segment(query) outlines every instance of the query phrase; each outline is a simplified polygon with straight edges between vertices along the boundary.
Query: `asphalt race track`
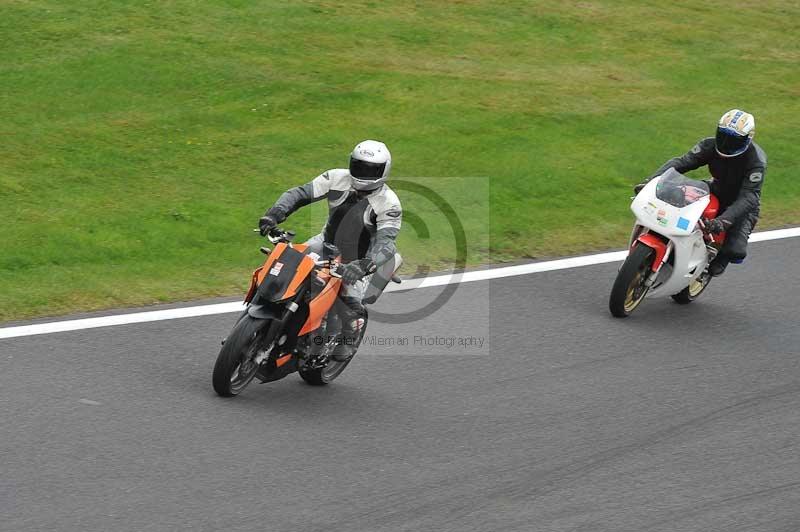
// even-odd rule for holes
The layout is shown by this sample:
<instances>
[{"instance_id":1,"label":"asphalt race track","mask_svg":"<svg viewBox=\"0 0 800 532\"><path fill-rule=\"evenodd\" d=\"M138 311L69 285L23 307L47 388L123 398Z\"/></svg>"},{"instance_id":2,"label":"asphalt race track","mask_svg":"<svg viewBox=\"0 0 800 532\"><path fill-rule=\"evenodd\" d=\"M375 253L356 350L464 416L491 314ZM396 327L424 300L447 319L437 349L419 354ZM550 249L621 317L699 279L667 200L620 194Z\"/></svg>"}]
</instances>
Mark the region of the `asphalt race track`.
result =
<instances>
[{"instance_id":1,"label":"asphalt race track","mask_svg":"<svg viewBox=\"0 0 800 532\"><path fill-rule=\"evenodd\" d=\"M394 325L371 322L368 343L341 378L327 388L308 387L295 375L276 383L252 386L236 399L219 399L210 387L211 372L220 342L236 316L229 314L0 340L0 530L134 531L189 530L348 531L704 531L800 531L800 238L752 244L749 261L716 280L698 302L682 307L667 299L647 300L629 320L612 319L606 306L617 263L462 284L448 304L423 322ZM386 294L376 311L419 309L438 288Z\"/></svg>"}]
</instances>

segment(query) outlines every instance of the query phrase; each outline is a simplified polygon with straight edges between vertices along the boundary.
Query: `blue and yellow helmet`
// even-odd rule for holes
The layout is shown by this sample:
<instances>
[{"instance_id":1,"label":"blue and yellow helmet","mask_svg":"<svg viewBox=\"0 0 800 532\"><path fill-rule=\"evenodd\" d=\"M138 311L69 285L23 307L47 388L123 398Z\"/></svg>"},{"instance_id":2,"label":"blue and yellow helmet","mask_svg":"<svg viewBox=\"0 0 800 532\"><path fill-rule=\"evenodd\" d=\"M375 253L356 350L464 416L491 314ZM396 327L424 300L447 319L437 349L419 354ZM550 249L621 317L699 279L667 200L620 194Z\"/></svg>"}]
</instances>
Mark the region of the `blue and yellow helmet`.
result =
<instances>
[{"instance_id":1,"label":"blue and yellow helmet","mask_svg":"<svg viewBox=\"0 0 800 532\"><path fill-rule=\"evenodd\" d=\"M732 109L724 114L719 121L715 138L716 142L716 150L719 155L723 157L734 157L743 153L748 149L750 145L755 132L755 121L753 115L738 109Z\"/></svg>"}]
</instances>

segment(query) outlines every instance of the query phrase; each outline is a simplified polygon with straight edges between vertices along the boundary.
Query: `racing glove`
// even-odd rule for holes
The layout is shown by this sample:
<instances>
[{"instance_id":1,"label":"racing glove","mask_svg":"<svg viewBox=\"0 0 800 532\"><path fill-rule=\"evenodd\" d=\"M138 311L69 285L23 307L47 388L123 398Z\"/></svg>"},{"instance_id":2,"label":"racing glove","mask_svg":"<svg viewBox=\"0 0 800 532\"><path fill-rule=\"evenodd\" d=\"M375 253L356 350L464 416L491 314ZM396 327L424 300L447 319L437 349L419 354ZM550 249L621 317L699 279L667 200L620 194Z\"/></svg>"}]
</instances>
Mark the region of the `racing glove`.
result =
<instances>
[{"instance_id":1,"label":"racing glove","mask_svg":"<svg viewBox=\"0 0 800 532\"><path fill-rule=\"evenodd\" d=\"M353 284L365 276L373 272L375 265L371 259L365 258L366 259L355 260L344 265L341 276L344 283L347 284Z\"/></svg>"},{"instance_id":2,"label":"racing glove","mask_svg":"<svg viewBox=\"0 0 800 532\"><path fill-rule=\"evenodd\" d=\"M731 222L719 218L715 218L706 222L706 227L709 232L713 234L719 234L728 230L732 224Z\"/></svg>"},{"instance_id":3,"label":"racing glove","mask_svg":"<svg viewBox=\"0 0 800 532\"><path fill-rule=\"evenodd\" d=\"M277 220L274 216L267 214L259 219L259 229L261 236L266 236L270 230L275 228L278 224Z\"/></svg>"}]
</instances>

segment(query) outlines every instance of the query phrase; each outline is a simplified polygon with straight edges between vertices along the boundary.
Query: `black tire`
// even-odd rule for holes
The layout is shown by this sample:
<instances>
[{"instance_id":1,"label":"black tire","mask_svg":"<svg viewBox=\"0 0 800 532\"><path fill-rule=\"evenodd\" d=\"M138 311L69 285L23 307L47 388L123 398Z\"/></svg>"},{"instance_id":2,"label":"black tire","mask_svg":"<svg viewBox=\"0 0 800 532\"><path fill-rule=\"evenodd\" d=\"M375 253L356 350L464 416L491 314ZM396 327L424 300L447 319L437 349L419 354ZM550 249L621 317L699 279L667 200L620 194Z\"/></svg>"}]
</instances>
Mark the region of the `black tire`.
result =
<instances>
[{"instance_id":1,"label":"black tire","mask_svg":"<svg viewBox=\"0 0 800 532\"><path fill-rule=\"evenodd\" d=\"M264 330L268 336L275 336L275 331L268 329L266 321L253 318L248 315L240 318L227 338L219 353L214 367L212 379L213 388L220 396L231 397L239 394L252 380L258 369L258 365L250 361L255 349L262 345L268 345L270 338L260 338L259 332ZM242 366L244 361L245 366L243 371Z\"/></svg>"},{"instance_id":2,"label":"black tire","mask_svg":"<svg viewBox=\"0 0 800 532\"><path fill-rule=\"evenodd\" d=\"M707 287L711 279L711 276L706 270L694 281L680 292L671 296L673 300L679 304L689 304L702 294L702 293Z\"/></svg>"},{"instance_id":3,"label":"black tire","mask_svg":"<svg viewBox=\"0 0 800 532\"><path fill-rule=\"evenodd\" d=\"M653 261L654 249L638 242L629 254L618 273L609 298L609 308L614 317L623 318L629 316L638 306L644 298L648 290L644 285L646 278Z\"/></svg>"},{"instance_id":4,"label":"black tire","mask_svg":"<svg viewBox=\"0 0 800 532\"><path fill-rule=\"evenodd\" d=\"M340 375L351 361L355 358L355 354L349 360L341 362L337 361L331 359L325 367L320 369L307 370L302 368L298 371L302 379L307 383L314 386L321 386L329 384ZM365 334L368 322L368 315L366 307L364 310L365 314L364 317L365 321L364 325L361 329L358 342L360 344Z\"/></svg>"}]
</instances>

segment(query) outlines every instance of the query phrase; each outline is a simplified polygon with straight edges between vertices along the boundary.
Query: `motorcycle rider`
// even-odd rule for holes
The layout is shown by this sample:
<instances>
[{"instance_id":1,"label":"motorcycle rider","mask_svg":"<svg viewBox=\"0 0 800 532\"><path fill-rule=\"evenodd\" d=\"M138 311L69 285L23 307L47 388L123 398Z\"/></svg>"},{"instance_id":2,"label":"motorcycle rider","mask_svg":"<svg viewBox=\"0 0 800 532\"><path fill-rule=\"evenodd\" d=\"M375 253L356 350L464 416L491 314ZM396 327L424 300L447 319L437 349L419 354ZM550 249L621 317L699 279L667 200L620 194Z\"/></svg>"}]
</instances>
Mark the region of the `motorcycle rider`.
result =
<instances>
[{"instance_id":1,"label":"motorcycle rider","mask_svg":"<svg viewBox=\"0 0 800 532\"><path fill-rule=\"evenodd\" d=\"M350 156L349 169L330 169L304 185L292 188L283 193L259 221L260 233L265 235L299 208L324 198L328 200L329 215L322 232L307 241L308 249L322 257L325 253L325 244L334 244L341 253L343 263L342 276L343 283L336 309L342 321L342 341L336 346L332 358L338 361L349 360L356 352L360 328L364 325L365 309L362 302L369 283L369 276L375 269L396 259L396 239L401 226L402 210L398 197L386 183L389 177L392 163L391 154L384 143L373 140L366 140L356 145Z\"/></svg>"},{"instance_id":2,"label":"motorcycle rider","mask_svg":"<svg viewBox=\"0 0 800 532\"><path fill-rule=\"evenodd\" d=\"M719 198L721 214L706 224L712 234L727 232L723 247L709 266L708 271L713 276L721 275L731 260L745 259L749 236L757 222L760 210L760 197L767 165L767 154L752 140L755 132L755 121L753 115L738 109L731 109L719 119L716 136L702 139L686 154L669 160L644 182L633 188L637 194L648 181L672 168L682 173L707 165L713 178L710 182L711 192Z\"/></svg>"}]
</instances>

